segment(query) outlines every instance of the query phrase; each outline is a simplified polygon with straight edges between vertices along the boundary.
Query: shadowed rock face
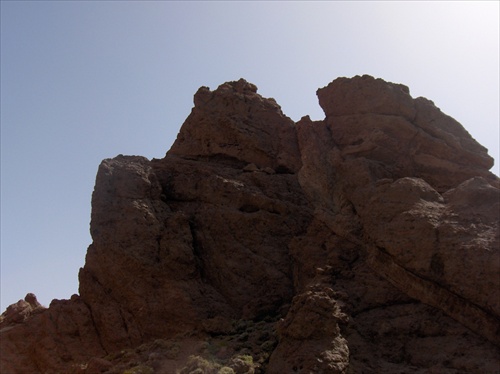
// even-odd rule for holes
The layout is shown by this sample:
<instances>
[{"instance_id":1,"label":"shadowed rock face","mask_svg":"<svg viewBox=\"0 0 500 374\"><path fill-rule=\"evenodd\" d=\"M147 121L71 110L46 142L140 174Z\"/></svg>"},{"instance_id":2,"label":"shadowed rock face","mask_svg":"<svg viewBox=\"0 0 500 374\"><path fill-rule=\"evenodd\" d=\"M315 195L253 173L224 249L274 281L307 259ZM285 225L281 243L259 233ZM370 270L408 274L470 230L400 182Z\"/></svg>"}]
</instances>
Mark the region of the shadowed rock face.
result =
<instances>
[{"instance_id":1,"label":"shadowed rock face","mask_svg":"<svg viewBox=\"0 0 500 374\"><path fill-rule=\"evenodd\" d=\"M238 373L495 373L499 366L500 324L499 179L488 171L494 161L461 125L424 98L412 99L407 87L367 76L337 79L316 93L327 117L321 122L304 117L296 123L284 115L274 100L260 97L255 86L243 80L226 83L212 91L202 86L194 96L195 105L168 154L158 161L136 156L121 156L101 162L92 199L91 233L93 240L80 273L80 295L61 301L54 300L48 309L39 309L32 297L5 312L0 323L2 373L48 372L115 373L142 366L159 373L189 372L204 359L186 361L188 353L210 358ZM176 351L168 350L158 342L174 339ZM252 355L253 365L238 355Z\"/></svg>"}]
</instances>

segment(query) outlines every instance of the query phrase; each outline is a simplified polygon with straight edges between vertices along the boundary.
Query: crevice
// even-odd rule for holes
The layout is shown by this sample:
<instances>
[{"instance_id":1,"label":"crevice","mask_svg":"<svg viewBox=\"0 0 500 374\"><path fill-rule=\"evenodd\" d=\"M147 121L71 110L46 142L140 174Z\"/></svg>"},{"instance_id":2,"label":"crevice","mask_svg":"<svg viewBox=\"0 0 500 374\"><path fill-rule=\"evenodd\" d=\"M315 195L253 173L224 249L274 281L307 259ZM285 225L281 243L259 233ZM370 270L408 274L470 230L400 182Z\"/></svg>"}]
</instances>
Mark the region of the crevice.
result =
<instances>
[{"instance_id":1,"label":"crevice","mask_svg":"<svg viewBox=\"0 0 500 374\"><path fill-rule=\"evenodd\" d=\"M110 353L105 347L103 343L103 339L99 330L96 323L93 311L90 305L83 300L82 301L83 303L87 308L88 309L92 325L96 334L98 342L100 346L105 353L105 354L109 354ZM97 280L96 281L98 284Z\"/></svg>"},{"instance_id":2,"label":"crevice","mask_svg":"<svg viewBox=\"0 0 500 374\"><path fill-rule=\"evenodd\" d=\"M419 300L415 299L410 299L412 300L394 301L392 302L379 305L371 306L360 310L351 314L352 317L355 318L365 313L367 313L375 310L388 308L396 306L411 305L418 304L422 303Z\"/></svg>"},{"instance_id":3,"label":"crevice","mask_svg":"<svg viewBox=\"0 0 500 374\"><path fill-rule=\"evenodd\" d=\"M449 290L408 270L394 261L392 257L382 248L378 248L375 246L367 246L368 255L367 262L370 267L374 271L410 297L441 310L461 324L468 328L475 333L480 335L494 344L500 347L500 320L484 309Z\"/></svg>"},{"instance_id":4,"label":"crevice","mask_svg":"<svg viewBox=\"0 0 500 374\"><path fill-rule=\"evenodd\" d=\"M127 322L124 316L121 308L118 309L122 322L122 326L128 336L129 334L129 330ZM130 340L129 338L129 342L130 344Z\"/></svg>"},{"instance_id":5,"label":"crevice","mask_svg":"<svg viewBox=\"0 0 500 374\"><path fill-rule=\"evenodd\" d=\"M296 173L287 167L283 165L278 165L275 170L276 174L294 174Z\"/></svg>"},{"instance_id":6,"label":"crevice","mask_svg":"<svg viewBox=\"0 0 500 374\"><path fill-rule=\"evenodd\" d=\"M252 213L257 212L261 209L260 208L254 205L250 204L243 204L239 209L239 211L246 213Z\"/></svg>"},{"instance_id":7,"label":"crevice","mask_svg":"<svg viewBox=\"0 0 500 374\"><path fill-rule=\"evenodd\" d=\"M162 237L161 235L157 235L156 239L157 249L154 259L154 261L157 265L158 264L161 262L161 241Z\"/></svg>"},{"instance_id":8,"label":"crevice","mask_svg":"<svg viewBox=\"0 0 500 374\"><path fill-rule=\"evenodd\" d=\"M196 222L195 224L194 218L190 218L188 221L190 232L192 239L192 249L198 271L202 280L206 282L206 275L203 258L203 245L198 236L197 231Z\"/></svg>"}]
</instances>

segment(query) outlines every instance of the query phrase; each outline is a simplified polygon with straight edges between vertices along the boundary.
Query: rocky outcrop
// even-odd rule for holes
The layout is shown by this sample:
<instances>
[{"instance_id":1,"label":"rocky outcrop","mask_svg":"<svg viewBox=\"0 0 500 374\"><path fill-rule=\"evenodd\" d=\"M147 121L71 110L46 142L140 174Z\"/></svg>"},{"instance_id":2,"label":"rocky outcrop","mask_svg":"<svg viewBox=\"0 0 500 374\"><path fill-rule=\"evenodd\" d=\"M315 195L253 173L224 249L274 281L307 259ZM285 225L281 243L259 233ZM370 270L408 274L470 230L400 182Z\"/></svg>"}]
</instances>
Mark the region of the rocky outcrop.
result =
<instances>
[{"instance_id":1,"label":"rocky outcrop","mask_svg":"<svg viewBox=\"0 0 500 374\"><path fill-rule=\"evenodd\" d=\"M424 179L439 192L444 192L473 177L482 176L495 183L499 183L488 171L493 165L493 159L487 154L487 150L475 141L457 121L441 112L432 102L424 98L412 99L406 86L390 83L366 75L352 79L340 78L318 91L319 102L326 115L325 123L342 157L347 160L346 167L354 160L369 160L372 167L380 167L380 172L394 179L406 176ZM375 173L373 177L383 177Z\"/></svg>"},{"instance_id":2,"label":"rocky outcrop","mask_svg":"<svg viewBox=\"0 0 500 374\"><path fill-rule=\"evenodd\" d=\"M168 155L176 155L189 158L213 160L218 158L231 159L237 162L253 163L262 168L268 167L280 172L297 172L301 165L294 122L283 114L279 105L272 99L265 99L258 94L256 86L243 80L237 82L225 83L212 93L207 87L201 87L194 97L195 106L184 124L175 142L170 150Z\"/></svg>"},{"instance_id":3,"label":"rocky outcrop","mask_svg":"<svg viewBox=\"0 0 500 374\"><path fill-rule=\"evenodd\" d=\"M442 113L430 102L421 98L412 101L405 86L391 84L365 76L350 80L337 80L317 93L327 116L325 122L330 129L335 143L339 145L340 163L338 170L342 180L349 187L344 189L344 195L352 204L361 222L372 267L409 295L446 311L454 318L500 343L499 303L500 290L494 283L498 281L500 260L498 219L500 210L500 190L491 185L498 186L498 179L486 170L493 165L484 148L475 142L460 124ZM355 163L358 168L346 170L346 164ZM470 279L484 279L479 286ZM352 114L356 105L360 107L360 113ZM334 109L337 101L340 109Z\"/></svg>"},{"instance_id":4,"label":"rocky outcrop","mask_svg":"<svg viewBox=\"0 0 500 374\"><path fill-rule=\"evenodd\" d=\"M36 297L33 293L29 293L25 296L24 300L20 300L16 303L9 306L6 310L0 317L0 323L7 324L12 324L24 322L34 315L41 312L46 309L38 301Z\"/></svg>"},{"instance_id":5,"label":"rocky outcrop","mask_svg":"<svg viewBox=\"0 0 500 374\"><path fill-rule=\"evenodd\" d=\"M213 91L203 86L194 96L195 105L171 149L162 160L127 155L105 160L99 166L92 201L91 233L93 240L80 273L80 295L64 301L54 301L48 309L35 312L29 300L7 310L0 324L2 373L46 372L99 373L147 372L330 373L495 373L499 365L500 325L499 179L488 171L494 161L458 122L441 112L430 100L411 97L407 87L367 76L337 79L317 92L326 119L313 122L306 116L296 123L284 115L274 100L260 97L255 86L243 80L223 84Z\"/></svg>"},{"instance_id":6,"label":"rocky outcrop","mask_svg":"<svg viewBox=\"0 0 500 374\"><path fill-rule=\"evenodd\" d=\"M272 354L267 373L292 373L296 372L313 373L344 373L349 365L349 350L347 340L342 336L339 323L345 324L348 320L337 300L339 295L325 285L316 284L293 298L292 305L285 318L279 322L277 327L280 343Z\"/></svg>"},{"instance_id":7,"label":"rocky outcrop","mask_svg":"<svg viewBox=\"0 0 500 374\"><path fill-rule=\"evenodd\" d=\"M4 320L0 325L0 342L1 346L0 373L36 373L81 372L81 364L88 362L91 357L100 357L106 353L99 342L99 332L95 329L89 307L75 294L70 300L53 300L49 308L32 315L22 323Z\"/></svg>"}]
</instances>

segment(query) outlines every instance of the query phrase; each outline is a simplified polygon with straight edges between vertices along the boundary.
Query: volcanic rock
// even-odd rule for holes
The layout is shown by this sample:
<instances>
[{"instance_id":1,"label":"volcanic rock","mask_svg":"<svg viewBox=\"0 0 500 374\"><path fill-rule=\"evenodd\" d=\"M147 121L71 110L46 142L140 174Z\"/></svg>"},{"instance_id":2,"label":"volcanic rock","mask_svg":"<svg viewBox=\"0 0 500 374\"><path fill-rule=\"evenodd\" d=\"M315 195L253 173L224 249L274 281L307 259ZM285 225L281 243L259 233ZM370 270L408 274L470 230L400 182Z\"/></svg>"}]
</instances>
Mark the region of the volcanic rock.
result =
<instances>
[{"instance_id":1,"label":"volcanic rock","mask_svg":"<svg viewBox=\"0 0 500 374\"><path fill-rule=\"evenodd\" d=\"M258 94L256 86L241 79L236 82L226 83L220 86L212 93L207 87L201 87L194 97L195 106L184 124L177 138L168 154L199 159L201 155L208 159L215 159L220 158L238 163L254 163L261 168L268 167L277 171L290 172L297 172L301 165L294 122L283 114L281 109L274 99L265 99Z\"/></svg>"},{"instance_id":2,"label":"volcanic rock","mask_svg":"<svg viewBox=\"0 0 500 374\"><path fill-rule=\"evenodd\" d=\"M243 80L223 84L213 91L203 86L195 95L193 109L165 158L150 160L137 156L120 156L104 160L99 167L92 202L91 232L93 240L79 275L80 293L69 300L53 301L48 309L41 309L31 296L8 308L0 322L1 345L0 368L1 373L176 373L180 372L231 373L496 373L500 364L500 181L489 171L494 161L460 124L424 98L412 99L408 87L367 76L337 79L316 93L326 116L323 121L312 121L307 115L296 123L284 115L276 101L259 96L256 86Z\"/></svg>"},{"instance_id":3,"label":"volcanic rock","mask_svg":"<svg viewBox=\"0 0 500 374\"><path fill-rule=\"evenodd\" d=\"M23 322L27 320L33 315L42 311L45 309L38 301L36 297L33 293L29 293L25 296L24 300L20 300L16 303L9 306L6 310L0 317L0 324L10 324L19 323Z\"/></svg>"}]
</instances>

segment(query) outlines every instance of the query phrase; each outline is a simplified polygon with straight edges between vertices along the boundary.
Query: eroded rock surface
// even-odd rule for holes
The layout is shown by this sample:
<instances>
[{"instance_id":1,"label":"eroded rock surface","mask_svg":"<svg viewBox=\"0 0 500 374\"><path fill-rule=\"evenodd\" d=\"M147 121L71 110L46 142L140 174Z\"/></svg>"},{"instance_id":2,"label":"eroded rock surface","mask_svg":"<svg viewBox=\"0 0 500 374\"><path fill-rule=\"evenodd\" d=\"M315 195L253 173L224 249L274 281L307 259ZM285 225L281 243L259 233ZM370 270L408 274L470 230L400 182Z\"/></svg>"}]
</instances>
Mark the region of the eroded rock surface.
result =
<instances>
[{"instance_id":1,"label":"eroded rock surface","mask_svg":"<svg viewBox=\"0 0 500 374\"><path fill-rule=\"evenodd\" d=\"M411 97L407 87L367 76L337 79L317 92L326 120L313 122L306 116L296 123L284 115L275 100L260 97L255 86L243 80L223 84L213 91L203 86L194 96L195 105L166 157L150 161L140 156L121 156L101 162L92 199L91 243L80 276L80 295L53 303L46 310L27 300L8 308L1 320L1 373L105 373L142 372L334 373L498 373L500 338L500 186L498 177L488 171L494 161L457 121L446 115L427 99Z\"/></svg>"}]
</instances>

